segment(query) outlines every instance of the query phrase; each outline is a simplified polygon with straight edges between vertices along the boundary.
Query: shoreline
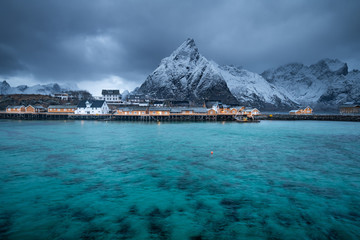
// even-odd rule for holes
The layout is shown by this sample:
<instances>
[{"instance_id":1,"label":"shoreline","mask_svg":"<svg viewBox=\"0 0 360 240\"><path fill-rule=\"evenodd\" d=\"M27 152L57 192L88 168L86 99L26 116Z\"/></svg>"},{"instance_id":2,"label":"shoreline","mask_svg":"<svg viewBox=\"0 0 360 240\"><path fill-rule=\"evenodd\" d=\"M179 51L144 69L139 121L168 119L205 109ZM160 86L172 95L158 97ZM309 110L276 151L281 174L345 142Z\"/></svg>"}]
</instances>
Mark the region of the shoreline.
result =
<instances>
[{"instance_id":1,"label":"shoreline","mask_svg":"<svg viewBox=\"0 0 360 240\"><path fill-rule=\"evenodd\" d=\"M213 122L220 121L235 121L235 115L231 114L203 115L195 114L197 115L179 115L157 116L128 116L112 114L96 115L83 115L59 113L16 113L0 112L0 119L29 120L88 120L111 121L130 121L151 122L155 122L159 121L164 122L182 122L186 121L197 122L204 122L209 121ZM260 115L254 116L255 119L260 120L269 120L292 121L306 120L319 121L345 121L360 122L360 115L350 115L330 114L326 115L324 114L318 115L314 114L310 115L300 115L278 114L264 114Z\"/></svg>"}]
</instances>

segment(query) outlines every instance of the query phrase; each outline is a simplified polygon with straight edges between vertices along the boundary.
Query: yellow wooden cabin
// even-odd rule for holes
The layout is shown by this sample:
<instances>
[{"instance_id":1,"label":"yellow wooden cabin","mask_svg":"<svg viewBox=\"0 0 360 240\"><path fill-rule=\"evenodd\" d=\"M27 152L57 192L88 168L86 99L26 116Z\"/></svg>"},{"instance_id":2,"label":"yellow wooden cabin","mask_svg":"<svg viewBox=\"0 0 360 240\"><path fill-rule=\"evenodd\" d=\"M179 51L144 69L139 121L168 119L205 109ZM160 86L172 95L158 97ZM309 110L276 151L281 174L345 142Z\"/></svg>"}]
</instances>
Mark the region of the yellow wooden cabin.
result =
<instances>
[{"instance_id":1,"label":"yellow wooden cabin","mask_svg":"<svg viewBox=\"0 0 360 240\"><path fill-rule=\"evenodd\" d=\"M216 110L214 109L209 109L207 112L208 115L216 115Z\"/></svg>"},{"instance_id":2,"label":"yellow wooden cabin","mask_svg":"<svg viewBox=\"0 0 360 240\"><path fill-rule=\"evenodd\" d=\"M48 108L48 112L51 113L74 113L77 108L77 106L69 105L50 105Z\"/></svg>"},{"instance_id":3,"label":"yellow wooden cabin","mask_svg":"<svg viewBox=\"0 0 360 240\"><path fill-rule=\"evenodd\" d=\"M148 111L146 107L126 107L124 108L120 108L116 110L116 115L131 116L139 116L148 115Z\"/></svg>"},{"instance_id":4,"label":"yellow wooden cabin","mask_svg":"<svg viewBox=\"0 0 360 240\"><path fill-rule=\"evenodd\" d=\"M360 114L360 104L347 104L340 106L340 113L343 114L349 114L351 115Z\"/></svg>"},{"instance_id":5,"label":"yellow wooden cabin","mask_svg":"<svg viewBox=\"0 0 360 240\"><path fill-rule=\"evenodd\" d=\"M312 114L313 110L313 109L308 106L307 107L303 109L303 114Z\"/></svg>"},{"instance_id":6,"label":"yellow wooden cabin","mask_svg":"<svg viewBox=\"0 0 360 240\"><path fill-rule=\"evenodd\" d=\"M312 107L311 109L309 106L303 109L293 110L292 110L288 113L291 115L308 115L313 113Z\"/></svg>"},{"instance_id":7,"label":"yellow wooden cabin","mask_svg":"<svg viewBox=\"0 0 360 240\"><path fill-rule=\"evenodd\" d=\"M19 105L21 106L8 106L7 105L6 112L13 113L18 113L25 112L25 106L23 105Z\"/></svg>"},{"instance_id":8,"label":"yellow wooden cabin","mask_svg":"<svg viewBox=\"0 0 360 240\"><path fill-rule=\"evenodd\" d=\"M25 108L25 112L30 113L35 113L44 112L47 110L44 107L40 106L35 106L29 105Z\"/></svg>"},{"instance_id":9,"label":"yellow wooden cabin","mask_svg":"<svg viewBox=\"0 0 360 240\"><path fill-rule=\"evenodd\" d=\"M293 110L289 111L289 114L292 115L301 115L303 111L302 109L297 109L299 110Z\"/></svg>"},{"instance_id":10,"label":"yellow wooden cabin","mask_svg":"<svg viewBox=\"0 0 360 240\"><path fill-rule=\"evenodd\" d=\"M259 115L260 113L260 111L258 109L254 108L247 108L245 109L241 112L244 112L242 113L248 116L252 116Z\"/></svg>"},{"instance_id":11,"label":"yellow wooden cabin","mask_svg":"<svg viewBox=\"0 0 360 240\"><path fill-rule=\"evenodd\" d=\"M149 110L149 115L152 116L165 116L170 115L170 108L158 107L150 107Z\"/></svg>"}]
</instances>

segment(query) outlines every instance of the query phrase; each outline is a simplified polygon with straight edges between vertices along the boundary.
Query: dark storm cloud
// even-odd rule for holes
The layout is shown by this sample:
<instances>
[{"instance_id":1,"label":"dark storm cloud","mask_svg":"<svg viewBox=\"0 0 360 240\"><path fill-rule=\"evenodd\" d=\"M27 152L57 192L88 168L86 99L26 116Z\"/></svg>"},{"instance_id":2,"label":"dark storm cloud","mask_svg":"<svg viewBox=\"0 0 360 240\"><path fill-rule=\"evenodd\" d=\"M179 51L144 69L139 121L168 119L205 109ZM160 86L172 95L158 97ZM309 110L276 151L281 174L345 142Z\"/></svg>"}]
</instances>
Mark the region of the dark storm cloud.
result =
<instances>
[{"instance_id":1,"label":"dark storm cloud","mask_svg":"<svg viewBox=\"0 0 360 240\"><path fill-rule=\"evenodd\" d=\"M121 1L112 0L94 1L79 0L75 1L35 0L2 0L0 4L0 76L31 74L37 81L77 82L85 80L94 81L112 75L140 84L149 73L157 66L161 59L167 56L188 37L194 38L201 52L204 56L221 64L241 65L253 71L261 72L267 68L294 61L311 63L325 57L337 58L359 64L360 40L360 1L334 1L330 0L308 1L268 0L256 1L168 1L164 0L142 1L135 0Z\"/></svg>"}]
</instances>

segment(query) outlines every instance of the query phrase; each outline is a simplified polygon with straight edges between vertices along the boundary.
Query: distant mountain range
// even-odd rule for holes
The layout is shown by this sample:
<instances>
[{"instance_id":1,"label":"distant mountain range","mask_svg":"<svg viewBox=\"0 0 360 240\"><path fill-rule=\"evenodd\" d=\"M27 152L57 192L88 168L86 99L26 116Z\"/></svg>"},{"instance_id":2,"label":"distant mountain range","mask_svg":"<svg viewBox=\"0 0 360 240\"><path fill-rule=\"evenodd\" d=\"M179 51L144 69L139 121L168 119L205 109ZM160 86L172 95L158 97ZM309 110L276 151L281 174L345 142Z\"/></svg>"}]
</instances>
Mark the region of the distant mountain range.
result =
<instances>
[{"instance_id":1,"label":"distant mountain range","mask_svg":"<svg viewBox=\"0 0 360 240\"><path fill-rule=\"evenodd\" d=\"M350 72L349 73L347 64L336 59L323 59L316 63L308 66L298 63L289 64L273 69L265 71L261 75L270 83L275 85L276 87L293 101L302 105L311 105L320 109L336 109L341 104L348 102L358 102L360 99L360 73L357 69Z\"/></svg>"},{"instance_id":2,"label":"distant mountain range","mask_svg":"<svg viewBox=\"0 0 360 240\"><path fill-rule=\"evenodd\" d=\"M286 111L302 106L308 105L317 110L336 110L340 104L351 102L360 102L360 70L354 70L349 72L347 64L336 59L324 59L309 66L298 63L287 64L276 68L265 71L261 74L251 72L240 67L230 66L221 66L214 62L208 60L200 54L193 39L188 39L168 57L162 59L159 65L146 79L142 85L134 90L131 94L145 94L157 99L188 100L201 105L205 100L218 100L228 104L236 104L255 107L263 111L268 110ZM39 94L48 95L77 89L77 87L62 86L57 83L31 86L23 85L12 87L4 80L0 85L0 95L17 94ZM130 92L126 91L123 94L124 100Z\"/></svg>"},{"instance_id":3,"label":"distant mountain range","mask_svg":"<svg viewBox=\"0 0 360 240\"><path fill-rule=\"evenodd\" d=\"M208 60L200 54L193 39L188 39L169 56L160 61L160 65L148 76L145 81L135 92L149 95L154 98L164 99L189 100L202 104L204 99L215 100L220 100L226 103L238 103L242 105L257 107L262 110L288 110L303 105L309 105L316 108L328 110L337 108L339 104L347 102L355 102L360 100L360 72L356 70L348 72L347 64L338 60L324 59L310 66L297 63L284 65L278 68L265 71L261 75L238 67L230 66L221 66L214 62Z\"/></svg>"},{"instance_id":4,"label":"distant mountain range","mask_svg":"<svg viewBox=\"0 0 360 240\"><path fill-rule=\"evenodd\" d=\"M77 87L73 86L66 86L60 85L56 83L41 85L40 84L32 86L22 85L16 87L12 87L5 81L1 82L0 83L0 94L2 95L17 94L37 94L46 95L65 92L65 91L78 90Z\"/></svg>"}]
</instances>

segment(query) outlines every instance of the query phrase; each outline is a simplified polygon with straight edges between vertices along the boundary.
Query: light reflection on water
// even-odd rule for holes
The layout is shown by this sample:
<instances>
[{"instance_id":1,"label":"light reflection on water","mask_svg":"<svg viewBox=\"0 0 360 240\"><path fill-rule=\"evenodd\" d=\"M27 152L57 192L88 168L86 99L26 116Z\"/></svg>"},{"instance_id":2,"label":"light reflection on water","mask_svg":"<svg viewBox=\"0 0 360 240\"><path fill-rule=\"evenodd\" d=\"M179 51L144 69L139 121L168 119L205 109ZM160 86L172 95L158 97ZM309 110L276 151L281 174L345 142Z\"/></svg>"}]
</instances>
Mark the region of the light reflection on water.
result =
<instances>
[{"instance_id":1,"label":"light reflection on water","mask_svg":"<svg viewBox=\"0 0 360 240\"><path fill-rule=\"evenodd\" d=\"M80 121L0 121L0 239L215 239L360 239L360 158L360 124L345 122L283 121L263 121L259 124L217 123L136 123Z\"/></svg>"}]
</instances>

